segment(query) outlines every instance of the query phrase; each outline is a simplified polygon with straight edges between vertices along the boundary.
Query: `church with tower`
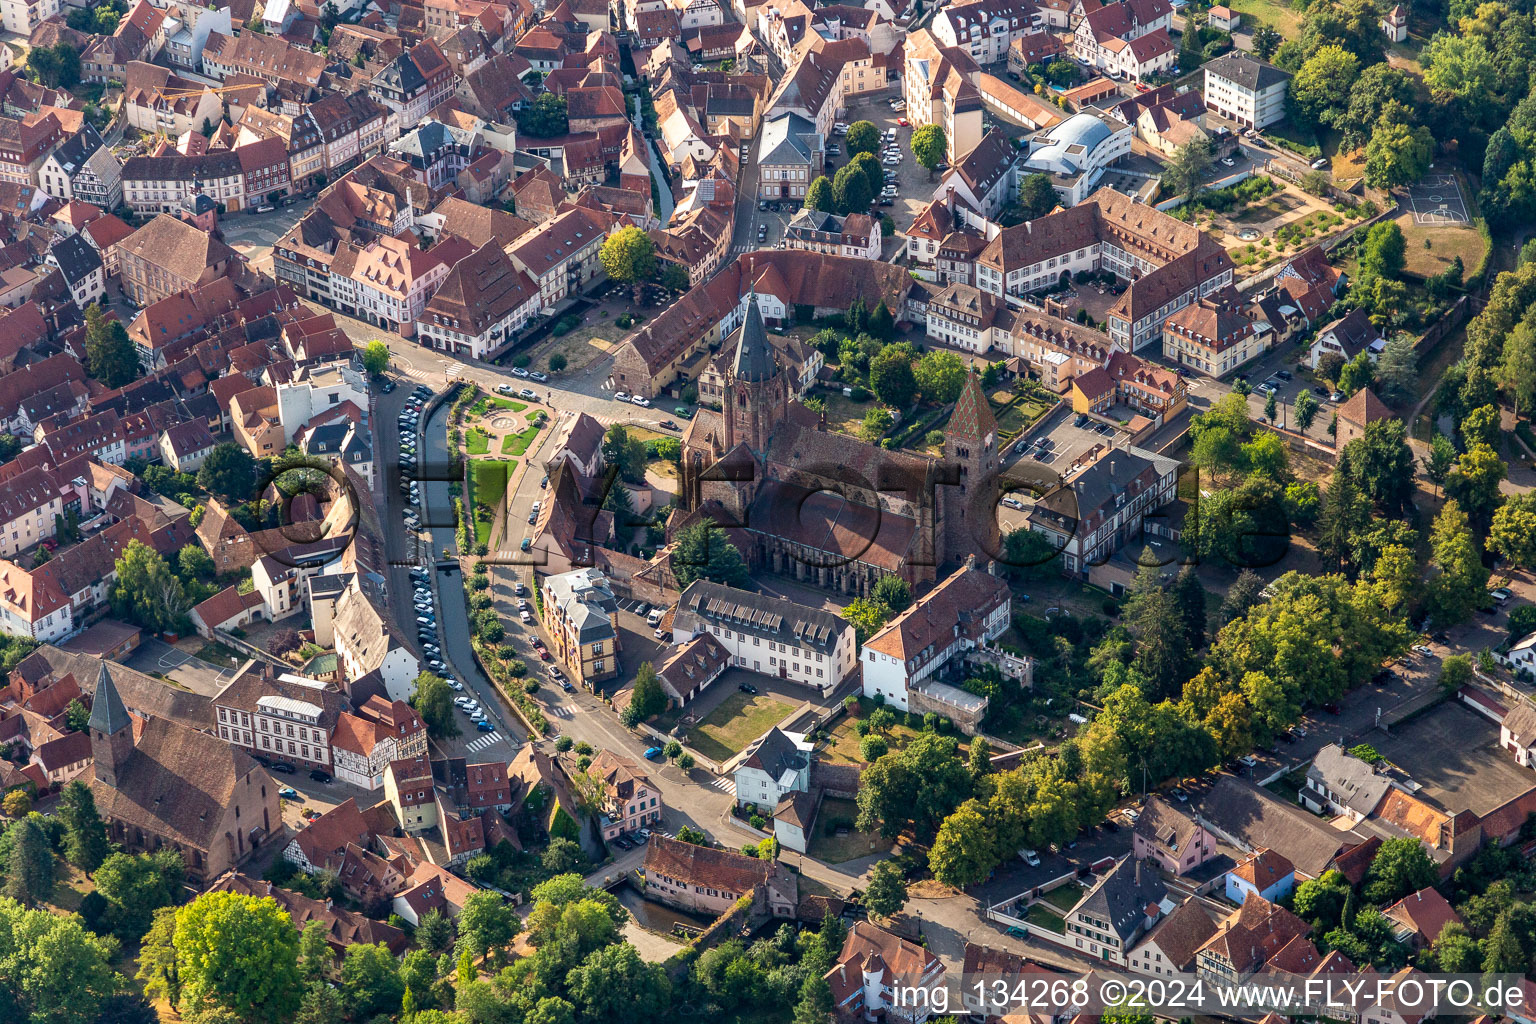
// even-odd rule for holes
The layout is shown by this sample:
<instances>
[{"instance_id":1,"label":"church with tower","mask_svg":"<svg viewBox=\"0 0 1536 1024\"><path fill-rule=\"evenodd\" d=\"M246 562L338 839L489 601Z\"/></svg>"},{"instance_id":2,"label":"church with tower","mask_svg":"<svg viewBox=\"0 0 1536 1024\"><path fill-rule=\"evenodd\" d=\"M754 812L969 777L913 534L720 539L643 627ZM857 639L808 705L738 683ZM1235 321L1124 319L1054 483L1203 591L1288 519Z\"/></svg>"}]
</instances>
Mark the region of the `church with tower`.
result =
<instances>
[{"instance_id":1,"label":"church with tower","mask_svg":"<svg viewBox=\"0 0 1536 1024\"><path fill-rule=\"evenodd\" d=\"M181 854L193 882L207 882L245 862L265 842L284 837L278 785L263 767L242 749L220 738L160 717L131 714L103 661L97 680L88 724L93 764L88 783L111 840L132 853L173 849Z\"/></svg>"},{"instance_id":2,"label":"church with tower","mask_svg":"<svg viewBox=\"0 0 1536 1024\"><path fill-rule=\"evenodd\" d=\"M850 597L867 596L882 576L897 575L915 589L932 582L973 554L984 560L999 551L995 475L999 467L998 427L976 374L969 374L946 428L943 456L938 460L903 450L891 451L827 428L824 418L793 398L790 377L769 341L756 295L749 292L742 324L726 341L731 355L719 412L700 408L683 437L680 506L668 523L667 538L707 517L721 526L754 570L776 572Z\"/></svg>"}]
</instances>

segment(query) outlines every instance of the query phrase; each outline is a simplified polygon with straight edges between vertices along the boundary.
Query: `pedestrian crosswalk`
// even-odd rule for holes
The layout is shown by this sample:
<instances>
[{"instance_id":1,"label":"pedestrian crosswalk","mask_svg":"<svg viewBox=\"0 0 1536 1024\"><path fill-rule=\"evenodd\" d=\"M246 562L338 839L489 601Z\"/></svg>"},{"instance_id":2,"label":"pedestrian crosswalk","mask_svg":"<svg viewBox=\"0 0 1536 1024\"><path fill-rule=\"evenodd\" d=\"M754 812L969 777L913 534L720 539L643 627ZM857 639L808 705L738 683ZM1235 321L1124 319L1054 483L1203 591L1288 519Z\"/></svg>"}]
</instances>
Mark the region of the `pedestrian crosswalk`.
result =
<instances>
[{"instance_id":1,"label":"pedestrian crosswalk","mask_svg":"<svg viewBox=\"0 0 1536 1024\"><path fill-rule=\"evenodd\" d=\"M469 752L476 752L487 748L501 741L500 732L493 732L482 734L479 738L466 743L466 750Z\"/></svg>"},{"instance_id":2,"label":"pedestrian crosswalk","mask_svg":"<svg viewBox=\"0 0 1536 1024\"><path fill-rule=\"evenodd\" d=\"M574 717L573 709L567 705L560 704L546 705L545 712L548 716L557 718L568 719Z\"/></svg>"},{"instance_id":3,"label":"pedestrian crosswalk","mask_svg":"<svg viewBox=\"0 0 1536 1024\"><path fill-rule=\"evenodd\" d=\"M753 250L755 247L750 244L737 244L733 246L733 253L740 254Z\"/></svg>"},{"instance_id":4,"label":"pedestrian crosswalk","mask_svg":"<svg viewBox=\"0 0 1536 1024\"><path fill-rule=\"evenodd\" d=\"M712 787L734 796L735 794L734 780L728 777L717 777L709 783Z\"/></svg>"}]
</instances>

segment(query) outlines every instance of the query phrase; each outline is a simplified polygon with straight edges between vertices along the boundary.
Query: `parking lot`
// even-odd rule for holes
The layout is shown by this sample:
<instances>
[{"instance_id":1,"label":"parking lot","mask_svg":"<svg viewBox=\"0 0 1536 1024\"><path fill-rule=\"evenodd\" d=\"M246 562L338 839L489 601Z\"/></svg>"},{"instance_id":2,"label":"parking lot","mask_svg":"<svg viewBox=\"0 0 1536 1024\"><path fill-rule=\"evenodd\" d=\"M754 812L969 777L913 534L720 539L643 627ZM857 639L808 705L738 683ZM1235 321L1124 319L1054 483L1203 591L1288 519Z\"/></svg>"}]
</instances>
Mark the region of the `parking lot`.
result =
<instances>
[{"instance_id":1,"label":"parking lot","mask_svg":"<svg viewBox=\"0 0 1536 1024\"><path fill-rule=\"evenodd\" d=\"M1015 461L1026 459L1050 468L1063 475L1070 471L1072 464L1096 446L1110 447L1120 429L1110 424L1089 419L1081 426L1077 425L1079 417L1068 408L1064 408L1039 424L1025 437L1016 442L1008 451L1008 459Z\"/></svg>"},{"instance_id":2,"label":"parking lot","mask_svg":"<svg viewBox=\"0 0 1536 1024\"><path fill-rule=\"evenodd\" d=\"M1283 369L1274 371L1279 374L1291 374L1291 379L1273 375L1263 376L1264 369L1252 369L1247 378L1253 389L1247 397L1249 417L1258 423L1266 420L1265 407L1272 387L1277 406L1276 425L1294 431L1299 431L1293 411L1296 400L1302 392L1311 390L1319 408L1305 434L1323 442L1332 441L1327 429L1342 400L1334 401L1325 386L1317 383L1308 375ZM1225 387L1230 390L1232 386L1228 382Z\"/></svg>"},{"instance_id":3,"label":"parking lot","mask_svg":"<svg viewBox=\"0 0 1536 1024\"><path fill-rule=\"evenodd\" d=\"M840 120L850 124L860 120L869 120L883 133L895 130L895 145L900 149L900 164L882 165L886 171L894 173L897 192L891 205L876 207L879 211L892 217L899 231L905 231L918 213L931 200L936 184L910 154L911 128L898 125L898 120L905 118L905 112L892 111L890 103L901 94L892 88L877 95L852 99ZM832 159L839 166L847 162L848 156L844 139L839 137L835 140L842 150L841 155ZM888 255L905 242L888 237L884 253Z\"/></svg>"}]
</instances>

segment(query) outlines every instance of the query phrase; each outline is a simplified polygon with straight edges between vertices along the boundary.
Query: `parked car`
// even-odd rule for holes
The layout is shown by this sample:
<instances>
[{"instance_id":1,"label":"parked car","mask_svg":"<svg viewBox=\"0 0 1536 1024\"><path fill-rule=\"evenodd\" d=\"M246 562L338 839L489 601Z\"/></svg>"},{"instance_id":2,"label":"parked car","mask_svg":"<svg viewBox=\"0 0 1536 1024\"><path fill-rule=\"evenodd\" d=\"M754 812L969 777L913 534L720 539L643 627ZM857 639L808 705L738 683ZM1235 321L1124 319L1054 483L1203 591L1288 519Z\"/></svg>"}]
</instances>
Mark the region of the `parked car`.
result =
<instances>
[{"instance_id":1,"label":"parked car","mask_svg":"<svg viewBox=\"0 0 1536 1024\"><path fill-rule=\"evenodd\" d=\"M546 382L550 379L547 374L540 371L529 371L529 377L534 380L541 382Z\"/></svg>"},{"instance_id":2,"label":"parked car","mask_svg":"<svg viewBox=\"0 0 1536 1024\"><path fill-rule=\"evenodd\" d=\"M662 747L653 746L646 749L643 755L647 760L657 761L662 758L663 752Z\"/></svg>"},{"instance_id":3,"label":"parked car","mask_svg":"<svg viewBox=\"0 0 1536 1024\"><path fill-rule=\"evenodd\" d=\"M513 388L508 384L502 384L495 388L496 392L503 394L513 394Z\"/></svg>"},{"instance_id":4,"label":"parked car","mask_svg":"<svg viewBox=\"0 0 1536 1024\"><path fill-rule=\"evenodd\" d=\"M631 398L631 404L641 407L650 407L651 401L645 397L640 395L636 395Z\"/></svg>"},{"instance_id":5,"label":"parked car","mask_svg":"<svg viewBox=\"0 0 1536 1024\"><path fill-rule=\"evenodd\" d=\"M1311 163L1311 169L1316 170L1320 170L1329 166L1329 159L1320 157Z\"/></svg>"},{"instance_id":6,"label":"parked car","mask_svg":"<svg viewBox=\"0 0 1536 1024\"><path fill-rule=\"evenodd\" d=\"M675 431L681 429L671 419L659 421L658 425L660 428Z\"/></svg>"},{"instance_id":7,"label":"parked car","mask_svg":"<svg viewBox=\"0 0 1536 1024\"><path fill-rule=\"evenodd\" d=\"M280 787L278 792L280 797L284 799L299 799L299 795L297 791L291 787Z\"/></svg>"},{"instance_id":8,"label":"parked car","mask_svg":"<svg viewBox=\"0 0 1536 1024\"><path fill-rule=\"evenodd\" d=\"M1510 600L1513 595L1511 589L1504 587L1500 587L1489 591L1489 597L1501 604Z\"/></svg>"},{"instance_id":9,"label":"parked car","mask_svg":"<svg viewBox=\"0 0 1536 1024\"><path fill-rule=\"evenodd\" d=\"M308 774L312 780L325 784L330 784L333 780L331 774L325 770L316 768Z\"/></svg>"},{"instance_id":10,"label":"parked car","mask_svg":"<svg viewBox=\"0 0 1536 1024\"><path fill-rule=\"evenodd\" d=\"M621 835L616 837L610 841L612 845L616 846L623 850L632 850L634 845Z\"/></svg>"},{"instance_id":11,"label":"parked car","mask_svg":"<svg viewBox=\"0 0 1536 1024\"><path fill-rule=\"evenodd\" d=\"M525 378L529 377L529 372L527 369L520 367L513 367L511 371L514 376L521 378Z\"/></svg>"},{"instance_id":12,"label":"parked car","mask_svg":"<svg viewBox=\"0 0 1536 1024\"><path fill-rule=\"evenodd\" d=\"M518 393L519 397L530 401L538 399L537 393L529 388L521 388Z\"/></svg>"},{"instance_id":13,"label":"parked car","mask_svg":"<svg viewBox=\"0 0 1536 1024\"><path fill-rule=\"evenodd\" d=\"M570 682L566 680L562 680L560 683L561 689L567 693L571 693L575 692L575 689Z\"/></svg>"},{"instance_id":14,"label":"parked car","mask_svg":"<svg viewBox=\"0 0 1536 1024\"><path fill-rule=\"evenodd\" d=\"M743 682L739 686L739 690L750 695L757 694L759 690L751 684Z\"/></svg>"},{"instance_id":15,"label":"parked car","mask_svg":"<svg viewBox=\"0 0 1536 1024\"><path fill-rule=\"evenodd\" d=\"M496 727L493 723L485 720L476 722L476 726L477 730L483 732L490 732L495 731Z\"/></svg>"},{"instance_id":16,"label":"parked car","mask_svg":"<svg viewBox=\"0 0 1536 1024\"><path fill-rule=\"evenodd\" d=\"M627 393L620 391L613 394L613 400L625 403L630 402L630 397Z\"/></svg>"}]
</instances>

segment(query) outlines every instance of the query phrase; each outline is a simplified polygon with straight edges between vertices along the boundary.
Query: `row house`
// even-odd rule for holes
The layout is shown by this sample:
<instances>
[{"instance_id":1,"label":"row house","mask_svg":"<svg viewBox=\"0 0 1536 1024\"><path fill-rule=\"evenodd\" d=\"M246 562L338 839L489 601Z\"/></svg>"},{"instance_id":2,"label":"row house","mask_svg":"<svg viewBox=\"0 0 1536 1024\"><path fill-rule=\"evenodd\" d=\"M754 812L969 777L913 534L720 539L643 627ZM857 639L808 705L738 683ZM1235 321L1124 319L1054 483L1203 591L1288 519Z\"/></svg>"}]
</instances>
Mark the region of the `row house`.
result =
<instances>
[{"instance_id":1,"label":"row house","mask_svg":"<svg viewBox=\"0 0 1536 1024\"><path fill-rule=\"evenodd\" d=\"M332 767L331 738L339 716L347 709L343 694L318 682L300 682L294 677L278 676L269 665L264 670L248 671L236 677L212 698L220 738L249 751L255 756L297 762L301 767L325 769Z\"/></svg>"},{"instance_id":2,"label":"row house","mask_svg":"<svg viewBox=\"0 0 1536 1024\"><path fill-rule=\"evenodd\" d=\"M232 10L228 7L214 9L192 0L161 0L166 6L164 28L165 42L161 52L166 62L176 67L193 71L201 71L203 53L210 35L216 31L228 37L233 35Z\"/></svg>"},{"instance_id":3,"label":"row house","mask_svg":"<svg viewBox=\"0 0 1536 1024\"><path fill-rule=\"evenodd\" d=\"M336 602L333 623L334 644L344 677L351 682L376 671L390 701L404 701L410 697L414 681L421 670L421 664L403 639L397 634L391 621L384 616L363 591L354 576Z\"/></svg>"},{"instance_id":4,"label":"row house","mask_svg":"<svg viewBox=\"0 0 1536 1024\"><path fill-rule=\"evenodd\" d=\"M123 203L121 164L93 125L87 122L74 135L67 139L44 160L39 172L41 187L55 198L66 201L73 200L90 204L101 210L114 210Z\"/></svg>"},{"instance_id":5,"label":"row house","mask_svg":"<svg viewBox=\"0 0 1536 1024\"><path fill-rule=\"evenodd\" d=\"M1249 316L1224 294L1217 294L1190 304L1167 318L1164 327L1163 352L1180 365L1216 377L1223 376L1267 351L1275 335L1268 325Z\"/></svg>"},{"instance_id":6,"label":"row house","mask_svg":"<svg viewBox=\"0 0 1536 1024\"><path fill-rule=\"evenodd\" d=\"M786 72L769 100L767 115L771 118L786 112L794 113L810 121L823 140L830 138L838 115L844 106L842 83L843 66L836 60L836 55L825 55L813 49L806 49Z\"/></svg>"},{"instance_id":7,"label":"row house","mask_svg":"<svg viewBox=\"0 0 1536 1024\"><path fill-rule=\"evenodd\" d=\"M382 789L387 768L391 761L425 756L427 752L427 736L425 726L417 712L406 702L372 695L353 711L339 715L332 737L333 769L338 780L369 790Z\"/></svg>"},{"instance_id":8,"label":"row house","mask_svg":"<svg viewBox=\"0 0 1536 1024\"><path fill-rule=\"evenodd\" d=\"M220 32L213 32L206 38L201 69L206 76L222 81L226 76L237 73L247 74L263 80L275 87L287 82L313 89L320 87L326 61L323 55L293 45L281 38L242 30L238 35L230 36Z\"/></svg>"},{"instance_id":9,"label":"row house","mask_svg":"<svg viewBox=\"0 0 1536 1024\"><path fill-rule=\"evenodd\" d=\"M126 67L123 111L129 125L147 134L178 137L202 131L205 125L216 125L223 119L223 106L218 94L205 83L181 77L167 69L141 61L130 61Z\"/></svg>"},{"instance_id":10,"label":"row house","mask_svg":"<svg viewBox=\"0 0 1536 1024\"><path fill-rule=\"evenodd\" d=\"M950 162L974 148L982 140L984 102L975 82L980 74L980 66L964 49L944 45L926 26L907 36L903 47L905 76L903 84L906 116L914 128L933 123L944 128Z\"/></svg>"},{"instance_id":11,"label":"row house","mask_svg":"<svg viewBox=\"0 0 1536 1024\"><path fill-rule=\"evenodd\" d=\"M539 284L515 264L495 239L453 264L428 301L416 326L421 344L464 358L489 360L507 350L516 340L519 332L542 307Z\"/></svg>"},{"instance_id":12,"label":"row house","mask_svg":"<svg viewBox=\"0 0 1536 1024\"><path fill-rule=\"evenodd\" d=\"M279 138L285 147L289 164L290 186L295 192L310 188L327 173L327 147L318 127L307 112L295 116L271 112L252 106L246 108L238 125L243 138L247 132L259 138Z\"/></svg>"},{"instance_id":13,"label":"row house","mask_svg":"<svg viewBox=\"0 0 1536 1024\"><path fill-rule=\"evenodd\" d=\"M1032 0L977 0L973 2L948 6L939 11L931 21L931 32L943 46L963 49L979 64L994 64L1006 59L1010 49L1016 41L1040 30L1043 26L1042 16Z\"/></svg>"},{"instance_id":14,"label":"row house","mask_svg":"<svg viewBox=\"0 0 1536 1024\"><path fill-rule=\"evenodd\" d=\"M62 5L61 0L0 0L0 23L7 33L24 37L30 36L34 29L50 18L58 14Z\"/></svg>"},{"instance_id":15,"label":"row house","mask_svg":"<svg viewBox=\"0 0 1536 1024\"><path fill-rule=\"evenodd\" d=\"M803 209L797 212L785 229L784 247L862 259L880 259L882 246L882 234L879 220L867 214L856 213L843 217L817 211Z\"/></svg>"},{"instance_id":16,"label":"row house","mask_svg":"<svg viewBox=\"0 0 1536 1024\"><path fill-rule=\"evenodd\" d=\"M50 152L63 140L63 128L57 116L51 111L43 113L30 113L18 118L0 116L0 181L36 187L39 183L39 170Z\"/></svg>"},{"instance_id":17,"label":"row house","mask_svg":"<svg viewBox=\"0 0 1536 1024\"><path fill-rule=\"evenodd\" d=\"M658 262L678 265L686 271L690 288L695 287L714 274L723 263L732 243L731 219L728 213L719 212L709 207L700 207L683 216L670 228L649 230Z\"/></svg>"},{"instance_id":18,"label":"row house","mask_svg":"<svg viewBox=\"0 0 1536 1024\"><path fill-rule=\"evenodd\" d=\"M577 295L603 273L598 254L609 230L600 214L577 207L568 209L538 228L523 235L508 252L514 263L538 283L542 311L551 309L569 296Z\"/></svg>"},{"instance_id":19,"label":"row house","mask_svg":"<svg viewBox=\"0 0 1536 1024\"><path fill-rule=\"evenodd\" d=\"M996 577L968 565L953 573L862 645L862 692L900 710L920 713L935 711L952 718L965 733L974 734L988 705L987 700L937 680L941 669L972 651L990 644L1009 626L1012 599L1007 585Z\"/></svg>"},{"instance_id":20,"label":"row house","mask_svg":"<svg viewBox=\"0 0 1536 1024\"><path fill-rule=\"evenodd\" d=\"M388 110L363 93L333 93L309 105L306 114L312 120L326 146L326 172L333 180L359 163L383 151L390 119Z\"/></svg>"},{"instance_id":21,"label":"row house","mask_svg":"<svg viewBox=\"0 0 1536 1024\"><path fill-rule=\"evenodd\" d=\"M577 684L593 688L597 682L617 676L619 639L617 624L618 603L607 577L597 568L587 568L550 576L543 581L543 600L536 604L551 642L552 653Z\"/></svg>"},{"instance_id":22,"label":"row house","mask_svg":"<svg viewBox=\"0 0 1536 1024\"><path fill-rule=\"evenodd\" d=\"M1155 453L1130 446L1099 451L1094 459L1066 478L1062 485L1039 500L1028 520L1029 529L1044 534L1060 554L1063 573L1073 577L1091 579L1091 569L1104 564L1122 546L1139 538L1147 515L1176 499L1178 462ZM1125 591L1122 583L1112 582L1109 588L1116 598Z\"/></svg>"},{"instance_id":23,"label":"row house","mask_svg":"<svg viewBox=\"0 0 1536 1024\"><path fill-rule=\"evenodd\" d=\"M1122 3L1104 4L1088 12L1074 32L1074 57L1087 66L1104 70L1110 77L1137 80L1162 71L1176 63L1176 50L1167 33L1171 26L1172 8L1166 0L1126 0Z\"/></svg>"},{"instance_id":24,"label":"row house","mask_svg":"<svg viewBox=\"0 0 1536 1024\"><path fill-rule=\"evenodd\" d=\"M9 635L26 636L51 643L76 631L107 603L114 580L116 561L130 542L139 541L164 556L172 556L193 540L189 516L170 517L153 507L141 513L131 514L58 553L42 565L27 569L13 562L0 561L0 630ZM100 472L103 467L86 464L84 476L65 481L56 490L58 510L50 515L44 507L36 526L51 529L54 519L109 504L108 491L115 497L127 488L121 478ZM0 509L0 515L14 512L20 507L12 503ZM26 516L12 521L21 525Z\"/></svg>"},{"instance_id":25,"label":"row house","mask_svg":"<svg viewBox=\"0 0 1536 1024\"><path fill-rule=\"evenodd\" d=\"M281 139L274 137L266 137L243 143L233 150L239 162L243 178L243 189L248 208L268 203L287 194L291 187L291 177L289 155Z\"/></svg>"},{"instance_id":26,"label":"row house","mask_svg":"<svg viewBox=\"0 0 1536 1024\"><path fill-rule=\"evenodd\" d=\"M469 244L456 237L444 237L427 251L412 242L389 236L371 241L356 253L354 268L349 276L355 288L356 309L360 317L389 331L412 337L429 298L454 264L472 252Z\"/></svg>"},{"instance_id":27,"label":"row house","mask_svg":"<svg viewBox=\"0 0 1536 1024\"><path fill-rule=\"evenodd\" d=\"M431 118L388 144L389 155L409 165L412 175L434 189L453 185L462 171L470 165L479 143L479 133L448 125Z\"/></svg>"},{"instance_id":28,"label":"row house","mask_svg":"<svg viewBox=\"0 0 1536 1024\"><path fill-rule=\"evenodd\" d=\"M430 37L397 57L370 80L368 94L390 112L392 126L391 137L399 136L422 122L430 111L452 95L455 89L455 77L451 66L436 42Z\"/></svg>"},{"instance_id":29,"label":"row house","mask_svg":"<svg viewBox=\"0 0 1536 1024\"><path fill-rule=\"evenodd\" d=\"M674 618L673 628L678 644L707 633L728 652L734 665L813 688L825 695L831 693L857 666L858 656L853 628L844 620L823 611L791 602L764 599L761 595L697 579L682 592Z\"/></svg>"},{"instance_id":30,"label":"row house","mask_svg":"<svg viewBox=\"0 0 1536 1024\"><path fill-rule=\"evenodd\" d=\"M1007 205L1017 201L1021 152L1002 131L994 129L985 135L980 143L944 173L932 197L951 206L958 200L990 219L996 218Z\"/></svg>"},{"instance_id":31,"label":"row house","mask_svg":"<svg viewBox=\"0 0 1536 1024\"><path fill-rule=\"evenodd\" d=\"M1187 384L1180 375L1126 352L1114 351L1104 366L1073 378L1071 396L1074 411L1080 413L1104 413L1116 402L1122 403L1151 420L1154 426L1159 427L1184 409L1187 398Z\"/></svg>"},{"instance_id":32,"label":"row house","mask_svg":"<svg viewBox=\"0 0 1536 1024\"><path fill-rule=\"evenodd\" d=\"M239 157L234 151L211 151L198 156L146 156L130 158L123 167L124 203L138 215L176 214L189 196L201 194L233 213L246 207L246 174Z\"/></svg>"},{"instance_id":33,"label":"row house","mask_svg":"<svg viewBox=\"0 0 1536 1024\"><path fill-rule=\"evenodd\" d=\"M62 414L44 418L34 429L33 440L40 444L46 443L55 461L82 455L90 455L109 465L123 465L127 458L122 419L114 409L108 407L97 413L71 419Z\"/></svg>"},{"instance_id":34,"label":"row house","mask_svg":"<svg viewBox=\"0 0 1536 1024\"><path fill-rule=\"evenodd\" d=\"M33 467L5 479L0 497L0 557L9 558L56 534L57 520L64 512L65 495L50 471L42 467Z\"/></svg>"},{"instance_id":35,"label":"row house","mask_svg":"<svg viewBox=\"0 0 1536 1024\"><path fill-rule=\"evenodd\" d=\"M82 81L95 84L126 81L127 69L133 62L152 62L162 50L164 43L165 14L146 2L140 0L128 14L120 20L112 36L95 36L80 54Z\"/></svg>"}]
</instances>

